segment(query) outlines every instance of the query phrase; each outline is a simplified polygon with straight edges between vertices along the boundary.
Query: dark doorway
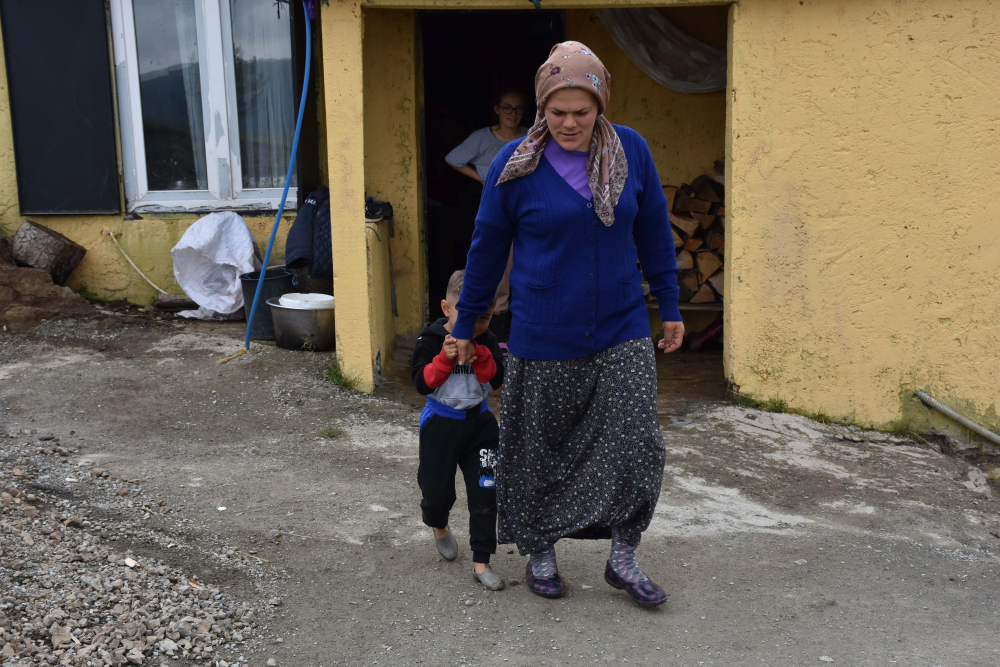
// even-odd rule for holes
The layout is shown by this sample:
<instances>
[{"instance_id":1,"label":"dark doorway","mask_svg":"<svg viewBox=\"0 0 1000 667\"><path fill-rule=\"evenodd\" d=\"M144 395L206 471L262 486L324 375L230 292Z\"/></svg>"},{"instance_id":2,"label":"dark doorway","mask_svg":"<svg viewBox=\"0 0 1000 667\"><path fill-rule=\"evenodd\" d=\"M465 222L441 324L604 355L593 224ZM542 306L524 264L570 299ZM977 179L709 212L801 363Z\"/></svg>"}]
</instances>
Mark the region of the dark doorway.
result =
<instances>
[{"instance_id":1,"label":"dark doorway","mask_svg":"<svg viewBox=\"0 0 1000 667\"><path fill-rule=\"evenodd\" d=\"M525 95L525 111L522 125L529 128L535 116L533 93L534 74L555 43L565 39L563 14L559 11L426 11L421 14L424 86L424 150L427 206L426 225L430 318L441 317L440 305L450 273L465 266L482 189L479 183L455 170L445 162L445 156L476 130L497 123L493 108L498 92L511 87Z\"/></svg>"}]
</instances>

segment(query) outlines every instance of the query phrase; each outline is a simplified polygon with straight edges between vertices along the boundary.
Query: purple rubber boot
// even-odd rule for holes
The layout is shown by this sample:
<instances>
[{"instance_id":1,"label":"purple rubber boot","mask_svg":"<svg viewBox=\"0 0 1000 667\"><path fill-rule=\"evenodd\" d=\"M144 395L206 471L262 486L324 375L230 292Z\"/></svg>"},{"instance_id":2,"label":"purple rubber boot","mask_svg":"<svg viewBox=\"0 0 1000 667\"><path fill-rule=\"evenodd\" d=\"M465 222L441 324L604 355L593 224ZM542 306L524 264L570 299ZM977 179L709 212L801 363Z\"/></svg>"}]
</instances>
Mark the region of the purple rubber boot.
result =
<instances>
[{"instance_id":1,"label":"purple rubber boot","mask_svg":"<svg viewBox=\"0 0 1000 667\"><path fill-rule=\"evenodd\" d=\"M537 595L547 598L561 598L564 594L564 586L562 580L557 571L552 577L540 578L534 576L529 562L526 566L526 582L530 590Z\"/></svg>"},{"instance_id":2,"label":"purple rubber boot","mask_svg":"<svg viewBox=\"0 0 1000 667\"><path fill-rule=\"evenodd\" d=\"M626 582L613 570L609 561L606 566L604 577L607 583L614 588L625 591L637 604L648 606L657 606L667 601L668 597L667 593L648 578L640 582L634 583Z\"/></svg>"}]
</instances>

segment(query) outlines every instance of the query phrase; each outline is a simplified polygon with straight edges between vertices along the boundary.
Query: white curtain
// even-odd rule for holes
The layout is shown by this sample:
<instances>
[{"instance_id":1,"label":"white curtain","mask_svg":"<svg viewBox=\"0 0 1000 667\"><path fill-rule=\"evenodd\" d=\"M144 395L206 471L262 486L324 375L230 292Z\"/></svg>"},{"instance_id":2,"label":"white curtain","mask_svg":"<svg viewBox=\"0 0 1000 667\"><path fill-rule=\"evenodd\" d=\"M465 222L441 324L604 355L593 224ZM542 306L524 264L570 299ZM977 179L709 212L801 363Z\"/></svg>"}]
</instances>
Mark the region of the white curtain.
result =
<instances>
[{"instance_id":1,"label":"white curtain","mask_svg":"<svg viewBox=\"0 0 1000 667\"><path fill-rule=\"evenodd\" d=\"M278 3L255 0L230 0L232 21L243 188L282 188L284 184L292 144L296 115L291 44L290 10Z\"/></svg>"},{"instance_id":2,"label":"white curtain","mask_svg":"<svg viewBox=\"0 0 1000 667\"><path fill-rule=\"evenodd\" d=\"M658 83L675 91L686 93L702 93L724 90L727 82L727 53L703 43L674 26L655 8L598 9L597 14L617 45L635 64Z\"/></svg>"},{"instance_id":3,"label":"white curtain","mask_svg":"<svg viewBox=\"0 0 1000 667\"><path fill-rule=\"evenodd\" d=\"M181 69L185 94L197 186L197 190L206 190L208 186L202 100L196 26L194 15L195 10L193 0L174 3L175 21L179 46L178 50L181 60Z\"/></svg>"}]
</instances>

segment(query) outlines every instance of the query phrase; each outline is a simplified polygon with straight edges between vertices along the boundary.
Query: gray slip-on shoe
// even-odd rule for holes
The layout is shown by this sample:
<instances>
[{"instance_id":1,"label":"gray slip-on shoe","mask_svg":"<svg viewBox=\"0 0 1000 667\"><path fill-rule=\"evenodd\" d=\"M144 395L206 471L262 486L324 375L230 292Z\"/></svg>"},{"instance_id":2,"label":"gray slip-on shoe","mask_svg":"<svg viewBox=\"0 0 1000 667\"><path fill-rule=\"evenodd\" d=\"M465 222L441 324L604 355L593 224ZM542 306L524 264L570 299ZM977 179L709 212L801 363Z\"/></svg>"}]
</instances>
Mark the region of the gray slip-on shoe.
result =
<instances>
[{"instance_id":1,"label":"gray slip-on shoe","mask_svg":"<svg viewBox=\"0 0 1000 667\"><path fill-rule=\"evenodd\" d=\"M499 591L505 589L505 583L489 566L483 573L477 573L473 571L473 575L476 581L480 582L485 588L494 591Z\"/></svg>"},{"instance_id":2,"label":"gray slip-on shoe","mask_svg":"<svg viewBox=\"0 0 1000 667\"><path fill-rule=\"evenodd\" d=\"M442 537L435 537L435 541L437 549L443 558L450 561L454 560L457 555L457 544L450 530L449 533Z\"/></svg>"}]
</instances>

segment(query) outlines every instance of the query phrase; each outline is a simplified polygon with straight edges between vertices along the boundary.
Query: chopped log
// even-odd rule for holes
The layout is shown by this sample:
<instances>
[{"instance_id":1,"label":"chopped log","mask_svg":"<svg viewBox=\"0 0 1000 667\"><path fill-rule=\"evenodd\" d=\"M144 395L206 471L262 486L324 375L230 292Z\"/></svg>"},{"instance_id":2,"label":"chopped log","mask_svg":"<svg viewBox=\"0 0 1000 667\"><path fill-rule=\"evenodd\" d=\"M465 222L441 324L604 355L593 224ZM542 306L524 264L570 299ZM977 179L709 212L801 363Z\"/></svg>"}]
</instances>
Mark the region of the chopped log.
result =
<instances>
[{"instance_id":1,"label":"chopped log","mask_svg":"<svg viewBox=\"0 0 1000 667\"><path fill-rule=\"evenodd\" d=\"M706 174L701 175L697 176L691 181L690 186L698 197L697 192L704 186L705 182L712 180L712 177Z\"/></svg>"},{"instance_id":2,"label":"chopped log","mask_svg":"<svg viewBox=\"0 0 1000 667\"><path fill-rule=\"evenodd\" d=\"M698 177L705 180L696 187L697 198L714 203L719 203L723 201L723 189L722 185L707 177Z\"/></svg>"},{"instance_id":3,"label":"chopped log","mask_svg":"<svg viewBox=\"0 0 1000 667\"><path fill-rule=\"evenodd\" d=\"M702 247L704 243L701 239L691 236L684 244L684 248L690 251L695 251Z\"/></svg>"},{"instance_id":4,"label":"chopped log","mask_svg":"<svg viewBox=\"0 0 1000 667\"><path fill-rule=\"evenodd\" d=\"M702 228L703 229L707 229L715 222L716 216L709 214L691 212L691 217L697 220Z\"/></svg>"},{"instance_id":5,"label":"chopped log","mask_svg":"<svg viewBox=\"0 0 1000 667\"><path fill-rule=\"evenodd\" d=\"M684 233L684 239L691 236L700 229L700 223L695 219L691 217L682 215L673 215L669 217L673 224Z\"/></svg>"},{"instance_id":6,"label":"chopped log","mask_svg":"<svg viewBox=\"0 0 1000 667\"><path fill-rule=\"evenodd\" d=\"M725 263L715 253L708 251L703 252L699 252L695 255L698 267L698 282L700 286L703 283Z\"/></svg>"},{"instance_id":7,"label":"chopped log","mask_svg":"<svg viewBox=\"0 0 1000 667\"><path fill-rule=\"evenodd\" d=\"M54 283L61 286L82 260L86 252L85 248L55 231L26 219L15 234L12 243L12 255L17 262L30 267L43 269L50 274Z\"/></svg>"},{"instance_id":8,"label":"chopped log","mask_svg":"<svg viewBox=\"0 0 1000 667\"><path fill-rule=\"evenodd\" d=\"M679 214L691 212L708 213L711 207L711 202L705 201L691 195L686 190L682 189L677 192L672 212Z\"/></svg>"},{"instance_id":9,"label":"chopped log","mask_svg":"<svg viewBox=\"0 0 1000 667\"><path fill-rule=\"evenodd\" d=\"M696 292L693 292L683 281L679 281L678 284L679 289L678 300L680 302L689 302Z\"/></svg>"},{"instance_id":10,"label":"chopped log","mask_svg":"<svg viewBox=\"0 0 1000 667\"><path fill-rule=\"evenodd\" d=\"M669 213L673 208L678 188L674 186L663 186L663 192L666 197L668 205L667 209Z\"/></svg>"},{"instance_id":11,"label":"chopped log","mask_svg":"<svg viewBox=\"0 0 1000 667\"><path fill-rule=\"evenodd\" d=\"M157 298L157 308L166 311L177 311L193 309L198 309L199 305L186 295L159 294Z\"/></svg>"},{"instance_id":12,"label":"chopped log","mask_svg":"<svg viewBox=\"0 0 1000 667\"><path fill-rule=\"evenodd\" d=\"M708 280L706 284L710 284L715 291L720 297L724 295L724 283L725 271L724 267L716 271Z\"/></svg>"},{"instance_id":13,"label":"chopped log","mask_svg":"<svg viewBox=\"0 0 1000 667\"><path fill-rule=\"evenodd\" d=\"M725 240L723 235L713 231L708 233L708 241L707 245L709 250L724 252Z\"/></svg>"},{"instance_id":14,"label":"chopped log","mask_svg":"<svg viewBox=\"0 0 1000 667\"><path fill-rule=\"evenodd\" d=\"M699 289L700 284L698 278L697 270L690 270L688 271L681 271L679 278L679 283L683 283L692 293L696 293Z\"/></svg>"},{"instance_id":15,"label":"chopped log","mask_svg":"<svg viewBox=\"0 0 1000 667\"><path fill-rule=\"evenodd\" d=\"M724 205L720 205L716 210L714 213L718 216L724 216L725 214L725 207Z\"/></svg>"},{"instance_id":16,"label":"chopped log","mask_svg":"<svg viewBox=\"0 0 1000 667\"><path fill-rule=\"evenodd\" d=\"M691 303L710 303L716 300L715 294L711 287L706 283L700 287L698 291L690 300Z\"/></svg>"},{"instance_id":17,"label":"chopped log","mask_svg":"<svg viewBox=\"0 0 1000 667\"><path fill-rule=\"evenodd\" d=\"M686 249L683 249L677 253L677 265L679 270L685 270L694 269L695 267L694 257L690 251Z\"/></svg>"},{"instance_id":18,"label":"chopped log","mask_svg":"<svg viewBox=\"0 0 1000 667\"><path fill-rule=\"evenodd\" d=\"M675 248L677 248L683 245L684 241L678 233L675 228L671 227Z\"/></svg>"}]
</instances>

